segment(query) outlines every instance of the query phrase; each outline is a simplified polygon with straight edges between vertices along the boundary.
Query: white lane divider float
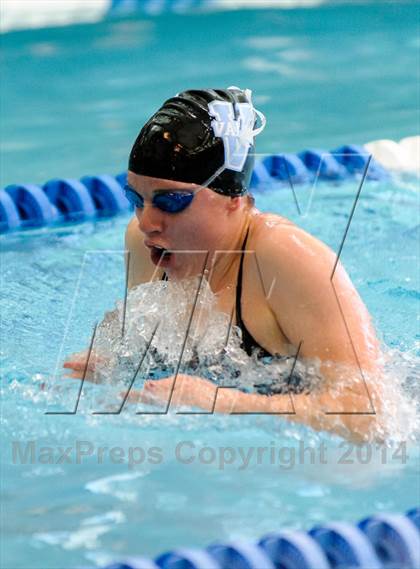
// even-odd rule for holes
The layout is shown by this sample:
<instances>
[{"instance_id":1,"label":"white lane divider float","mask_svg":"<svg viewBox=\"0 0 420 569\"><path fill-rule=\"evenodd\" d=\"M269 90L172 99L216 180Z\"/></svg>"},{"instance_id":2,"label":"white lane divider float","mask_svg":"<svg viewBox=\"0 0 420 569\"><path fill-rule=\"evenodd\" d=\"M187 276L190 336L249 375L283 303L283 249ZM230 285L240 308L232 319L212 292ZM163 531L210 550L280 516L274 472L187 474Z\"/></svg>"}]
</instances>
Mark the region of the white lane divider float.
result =
<instances>
[{"instance_id":1,"label":"white lane divider float","mask_svg":"<svg viewBox=\"0 0 420 569\"><path fill-rule=\"evenodd\" d=\"M13 30L33 28L40 28L54 26L63 26L76 23L92 23L102 21L109 11L111 4L111 0L26 0L0 0L0 32L2 33Z\"/></svg>"},{"instance_id":2,"label":"white lane divider float","mask_svg":"<svg viewBox=\"0 0 420 569\"><path fill-rule=\"evenodd\" d=\"M411 173L416 173L420 176L420 136L414 136L401 139L399 142L386 139L373 141L364 145L367 151L373 155L374 159L384 167L389 170Z\"/></svg>"}]
</instances>

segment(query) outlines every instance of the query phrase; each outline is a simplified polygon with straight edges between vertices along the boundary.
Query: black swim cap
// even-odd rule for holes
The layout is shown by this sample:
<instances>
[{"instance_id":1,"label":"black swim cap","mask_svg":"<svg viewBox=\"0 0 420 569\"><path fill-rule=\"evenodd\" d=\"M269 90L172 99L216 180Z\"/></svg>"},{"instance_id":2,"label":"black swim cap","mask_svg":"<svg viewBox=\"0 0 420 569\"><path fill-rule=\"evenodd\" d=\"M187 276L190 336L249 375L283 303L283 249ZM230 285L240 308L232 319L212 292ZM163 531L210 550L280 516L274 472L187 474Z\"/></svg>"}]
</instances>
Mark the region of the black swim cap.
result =
<instances>
[{"instance_id":1,"label":"black swim cap","mask_svg":"<svg viewBox=\"0 0 420 569\"><path fill-rule=\"evenodd\" d=\"M251 91L231 87L227 89L210 89L185 91L167 100L142 128L132 148L129 159L129 170L137 174L176 181L206 185L216 192L230 196L239 196L247 192L254 164L254 136L264 128L265 122L264 116L254 108L251 99ZM262 126L255 130L257 116L262 120Z\"/></svg>"}]
</instances>

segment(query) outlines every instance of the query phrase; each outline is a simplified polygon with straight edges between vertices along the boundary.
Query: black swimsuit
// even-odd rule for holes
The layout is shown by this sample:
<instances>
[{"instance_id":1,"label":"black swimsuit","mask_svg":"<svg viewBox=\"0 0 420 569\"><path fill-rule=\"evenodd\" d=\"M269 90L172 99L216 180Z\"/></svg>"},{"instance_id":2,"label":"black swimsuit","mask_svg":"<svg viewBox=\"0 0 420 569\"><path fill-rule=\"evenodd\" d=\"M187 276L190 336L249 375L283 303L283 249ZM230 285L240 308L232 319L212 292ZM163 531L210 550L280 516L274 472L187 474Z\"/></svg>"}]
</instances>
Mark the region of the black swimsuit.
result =
<instances>
[{"instance_id":1,"label":"black swimsuit","mask_svg":"<svg viewBox=\"0 0 420 569\"><path fill-rule=\"evenodd\" d=\"M249 228L248 227L241 251L241 256L236 289L236 325L242 330L242 347L249 356L257 349L259 358L264 357L271 357L271 353L261 347L248 330L245 325L242 319L241 303L242 291L243 264L249 232Z\"/></svg>"},{"instance_id":2,"label":"black swimsuit","mask_svg":"<svg viewBox=\"0 0 420 569\"><path fill-rule=\"evenodd\" d=\"M246 246L249 234L249 229L248 227L241 249L241 255L236 288L236 324L242 332L242 347L247 354L250 355L256 350L258 350L257 354L259 358L272 356L273 355L260 346L246 327L242 319L241 299L242 293L243 263L246 250ZM168 277L164 271L162 278L163 281L167 281Z\"/></svg>"},{"instance_id":3,"label":"black swimsuit","mask_svg":"<svg viewBox=\"0 0 420 569\"><path fill-rule=\"evenodd\" d=\"M285 356L281 356L277 354L273 355L259 344L248 330L245 325L242 319L241 303L242 291L243 264L249 232L249 227L243 241L236 291L236 325L242 330L242 347L248 355L256 354L258 359L266 358L270 358L270 361L286 361L290 359L295 359ZM294 371L291 374L287 373L283 377L279 377L276 382L264 381L254 384L254 388L258 393L266 395L293 393L301 393L309 388L303 376Z\"/></svg>"},{"instance_id":4,"label":"black swimsuit","mask_svg":"<svg viewBox=\"0 0 420 569\"><path fill-rule=\"evenodd\" d=\"M246 246L249 234L249 228L246 233L242 247L236 290L236 325L242 330L242 347L248 355L256 354L258 359L267 358L271 360L284 361L295 358L288 356L272 355L257 342L246 327L242 319L241 301L242 291L243 266L244 256L246 252ZM258 393L266 395L293 393L301 393L308 390L308 385L303 376L295 371L290 375L287 373L281 377L274 383L271 381L264 381L254 384L254 388ZM162 277L162 280L169 280L165 272Z\"/></svg>"}]
</instances>

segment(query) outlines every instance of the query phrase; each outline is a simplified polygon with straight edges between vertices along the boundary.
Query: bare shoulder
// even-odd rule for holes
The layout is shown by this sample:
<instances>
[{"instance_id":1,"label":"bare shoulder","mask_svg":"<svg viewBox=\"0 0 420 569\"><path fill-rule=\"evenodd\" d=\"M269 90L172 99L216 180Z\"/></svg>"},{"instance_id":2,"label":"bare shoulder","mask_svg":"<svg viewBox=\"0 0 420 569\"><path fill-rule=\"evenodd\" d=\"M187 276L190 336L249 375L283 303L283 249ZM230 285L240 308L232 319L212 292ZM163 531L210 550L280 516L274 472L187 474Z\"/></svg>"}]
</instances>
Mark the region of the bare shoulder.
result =
<instances>
[{"instance_id":1,"label":"bare shoulder","mask_svg":"<svg viewBox=\"0 0 420 569\"><path fill-rule=\"evenodd\" d=\"M251 245L255 251L261 277L266 291L270 290L274 282L277 294L270 300L270 304L276 302L281 303L281 312L287 312L291 307L296 312L297 306L324 305L328 311L328 303L336 303L334 290L341 297L345 296L355 307L360 305L361 300L348 274L342 264L337 261L337 254L323 242L303 229L284 218L270 214L263 214L257 219L252 233L254 237ZM331 284L334 278L334 289Z\"/></svg>"},{"instance_id":2,"label":"bare shoulder","mask_svg":"<svg viewBox=\"0 0 420 569\"><path fill-rule=\"evenodd\" d=\"M253 241L250 245L255 251L265 291L270 291L267 301L285 335L293 345L297 346L301 342L305 342L301 352L303 357L318 357L322 360L329 360L354 363L354 347L356 346L359 360L366 369L371 367L377 355L378 345L369 313L345 269L337 259L337 255L324 243L301 228L277 216L264 215L254 224Z\"/></svg>"},{"instance_id":3,"label":"bare shoulder","mask_svg":"<svg viewBox=\"0 0 420 569\"><path fill-rule=\"evenodd\" d=\"M280 271L284 274L298 278L302 276L302 272L307 276L314 270L317 274L330 275L336 261L336 254L324 243L286 218L273 214L259 214L252 220L252 240L251 245L255 251L262 270L269 273Z\"/></svg>"},{"instance_id":4,"label":"bare shoulder","mask_svg":"<svg viewBox=\"0 0 420 569\"><path fill-rule=\"evenodd\" d=\"M136 217L133 217L128 224L125 235L126 262L128 266L128 287L132 288L140 284L148 282L152 280L159 280L162 275L162 271L156 268L150 259L149 251L144 244L144 239L139 229Z\"/></svg>"}]
</instances>

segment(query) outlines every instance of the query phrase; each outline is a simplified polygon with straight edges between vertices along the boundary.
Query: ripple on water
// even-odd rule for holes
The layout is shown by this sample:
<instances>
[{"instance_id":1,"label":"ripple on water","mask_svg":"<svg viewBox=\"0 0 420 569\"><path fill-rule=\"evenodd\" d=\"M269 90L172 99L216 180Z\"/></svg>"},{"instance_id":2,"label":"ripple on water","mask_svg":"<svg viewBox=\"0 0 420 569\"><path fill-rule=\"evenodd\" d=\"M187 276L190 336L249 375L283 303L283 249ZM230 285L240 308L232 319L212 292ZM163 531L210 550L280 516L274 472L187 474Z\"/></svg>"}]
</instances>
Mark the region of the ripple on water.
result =
<instances>
[{"instance_id":1,"label":"ripple on water","mask_svg":"<svg viewBox=\"0 0 420 569\"><path fill-rule=\"evenodd\" d=\"M388 289L387 293L388 291L389 296L395 297L399 297L412 298L417 300L420 299L420 294L418 291L410 289L400 286L397 287Z\"/></svg>"},{"instance_id":2,"label":"ripple on water","mask_svg":"<svg viewBox=\"0 0 420 569\"><path fill-rule=\"evenodd\" d=\"M144 477L148 473L136 471L137 472L119 474L98 479L90 482L85 485L85 488L89 491L95 494L106 494L115 497L124 502L135 502L138 497L138 488L129 483L134 480Z\"/></svg>"}]
</instances>

